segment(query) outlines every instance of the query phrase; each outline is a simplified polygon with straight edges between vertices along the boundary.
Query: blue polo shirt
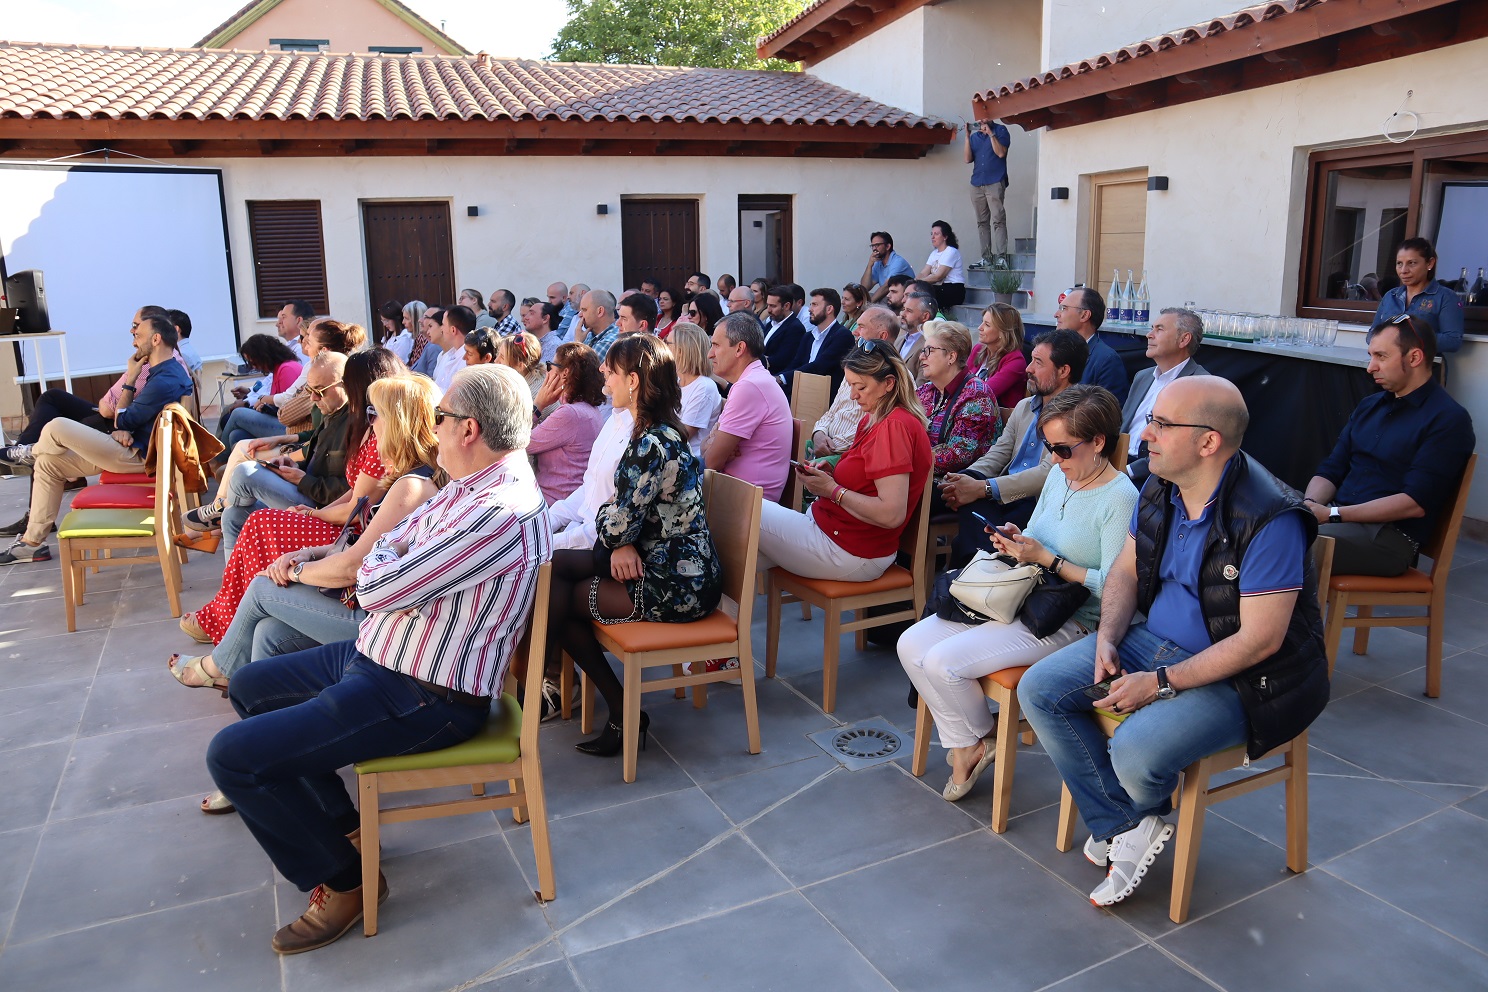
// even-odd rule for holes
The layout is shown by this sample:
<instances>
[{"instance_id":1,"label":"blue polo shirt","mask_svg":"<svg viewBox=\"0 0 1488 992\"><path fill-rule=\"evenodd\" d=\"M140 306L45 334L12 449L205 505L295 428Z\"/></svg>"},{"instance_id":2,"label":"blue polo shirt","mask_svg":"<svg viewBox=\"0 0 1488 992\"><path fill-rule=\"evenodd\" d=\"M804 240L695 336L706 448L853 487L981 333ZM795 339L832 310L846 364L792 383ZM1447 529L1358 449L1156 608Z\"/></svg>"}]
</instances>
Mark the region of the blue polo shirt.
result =
<instances>
[{"instance_id":1,"label":"blue polo shirt","mask_svg":"<svg viewBox=\"0 0 1488 992\"><path fill-rule=\"evenodd\" d=\"M1002 475L1012 475L1038 467L1044 455L1042 436L1038 428L1039 414L1042 408L1044 397L1035 395L1031 403L1033 417L1023 437L1004 471ZM994 479L991 483L993 492L1001 499L1000 491Z\"/></svg>"},{"instance_id":2,"label":"blue polo shirt","mask_svg":"<svg viewBox=\"0 0 1488 992\"><path fill-rule=\"evenodd\" d=\"M1148 615L1148 630L1159 637L1170 640L1192 654L1213 645L1203 617L1199 595L1203 553L1212 522L1213 494L1198 518L1190 519L1177 486L1172 491L1168 513L1168 536L1160 564L1158 588ZM1240 597L1272 594L1303 589L1305 532L1299 512L1282 513L1254 535L1240 564L1238 580ZM1130 534L1136 536L1140 503L1132 516ZM1235 463L1232 457L1215 491L1219 491Z\"/></svg>"},{"instance_id":3,"label":"blue polo shirt","mask_svg":"<svg viewBox=\"0 0 1488 992\"><path fill-rule=\"evenodd\" d=\"M973 159L973 169L970 183L976 186L999 184L1007 178L1006 158L998 156L993 149L991 138L979 131L972 131L969 136ZM1005 149L1010 149L1010 135L1008 129L1002 124L993 122L990 126L991 133Z\"/></svg>"},{"instance_id":4,"label":"blue polo shirt","mask_svg":"<svg viewBox=\"0 0 1488 992\"><path fill-rule=\"evenodd\" d=\"M1081 382L1102 386L1115 395L1118 405L1124 405L1130 388L1130 382L1125 365L1118 353L1101 339L1097 332L1088 343L1088 356Z\"/></svg>"},{"instance_id":5,"label":"blue polo shirt","mask_svg":"<svg viewBox=\"0 0 1488 992\"><path fill-rule=\"evenodd\" d=\"M891 277L897 275L904 275L912 279L915 275L915 271L907 260L896 251L891 250L887 260L882 262L878 261L873 262L871 270L871 277L875 286L882 286Z\"/></svg>"},{"instance_id":6,"label":"blue polo shirt","mask_svg":"<svg viewBox=\"0 0 1488 992\"><path fill-rule=\"evenodd\" d=\"M1377 327L1404 313L1423 319L1433 327L1437 337L1437 353L1455 352L1460 349L1464 328L1464 308L1457 293L1433 279L1407 306L1405 286L1398 286L1386 293L1381 299L1371 327Z\"/></svg>"},{"instance_id":7,"label":"blue polo shirt","mask_svg":"<svg viewBox=\"0 0 1488 992\"><path fill-rule=\"evenodd\" d=\"M1420 545L1432 534L1443 503L1454 491L1476 443L1470 414L1433 379L1400 398L1384 390L1361 401L1343 429L1333 450L1315 473L1335 484L1337 502L1349 506L1400 493L1410 496L1426 512L1423 517L1395 521L1394 526Z\"/></svg>"}]
</instances>

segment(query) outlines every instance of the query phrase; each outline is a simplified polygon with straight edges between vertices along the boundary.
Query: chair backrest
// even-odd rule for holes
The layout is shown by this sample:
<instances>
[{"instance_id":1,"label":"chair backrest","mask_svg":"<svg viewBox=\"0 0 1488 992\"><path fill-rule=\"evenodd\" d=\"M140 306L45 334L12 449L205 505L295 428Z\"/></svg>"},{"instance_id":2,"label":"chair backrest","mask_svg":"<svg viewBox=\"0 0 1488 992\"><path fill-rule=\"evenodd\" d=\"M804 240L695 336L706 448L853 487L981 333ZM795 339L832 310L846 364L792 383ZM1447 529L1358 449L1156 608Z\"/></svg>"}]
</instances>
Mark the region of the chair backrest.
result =
<instances>
[{"instance_id":1,"label":"chair backrest","mask_svg":"<svg viewBox=\"0 0 1488 992\"><path fill-rule=\"evenodd\" d=\"M761 488L722 473L710 470L705 473L703 489L709 529L722 566L724 595L739 604L741 625L745 623L746 612L752 604L755 596L755 579L763 493Z\"/></svg>"},{"instance_id":2,"label":"chair backrest","mask_svg":"<svg viewBox=\"0 0 1488 992\"><path fill-rule=\"evenodd\" d=\"M797 371L792 379L791 402L791 416L801 419L807 424L814 426L830 407L832 401L830 377Z\"/></svg>"},{"instance_id":3,"label":"chair backrest","mask_svg":"<svg viewBox=\"0 0 1488 992\"><path fill-rule=\"evenodd\" d=\"M798 473L788 466L786 482L781 492L779 504L788 508L800 511L804 500L804 485ZM791 458L799 462L804 460L807 441L806 422L799 418L793 418Z\"/></svg>"},{"instance_id":4,"label":"chair backrest","mask_svg":"<svg viewBox=\"0 0 1488 992\"><path fill-rule=\"evenodd\" d=\"M177 487L175 483L177 475L172 451L174 413L168 409L159 414L154 425L155 471L154 491L155 495L155 518L157 528L169 528L173 519L171 512L172 493Z\"/></svg>"},{"instance_id":5,"label":"chair backrest","mask_svg":"<svg viewBox=\"0 0 1488 992\"><path fill-rule=\"evenodd\" d=\"M1128 459L1130 438L1128 433L1121 433L1118 438L1116 450L1110 460L1113 467L1119 472L1125 473Z\"/></svg>"},{"instance_id":6,"label":"chair backrest","mask_svg":"<svg viewBox=\"0 0 1488 992\"><path fill-rule=\"evenodd\" d=\"M533 754L538 745L539 719L546 650L546 640L551 584L552 565L551 561L540 564L527 631L516 650L527 660L521 703L523 718L519 737L521 753L525 755Z\"/></svg>"},{"instance_id":7,"label":"chair backrest","mask_svg":"<svg viewBox=\"0 0 1488 992\"><path fill-rule=\"evenodd\" d=\"M1325 608L1328 596L1335 550L1335 538L1320 534L1314 541L1312 549L1312 560L1317 579L1317 594L1320 610Z\"/></svg>"},{"instance_id":8,"label":"chair backrest","mask_svg":"<svg viewBox=\"0 0 1488 992\"><path fill-rule=\"evenodd\" d=\"M1439 568L1444 576L1454 553L1471 487L1477 456L1475 451L1468 460L1456 491L1443 507L1435 531L1420 549L1421 554L1432 559L1432 577L1437 577Z\"/></svg>"},{"instance_id":9,"label":"chair backrest","mask_svg":"<svg viewBox=\"0 0 1488 992\"><path fill-rule=\"evenodd\" d=\"M911 572L916 589L925 589L927 562L930 552L927 546L934 480L934 463L932 458L930 470L920 499L912 511L907 525L901 533L900 552L909 556L911 560Z\"/></svg>"}]
</instances>

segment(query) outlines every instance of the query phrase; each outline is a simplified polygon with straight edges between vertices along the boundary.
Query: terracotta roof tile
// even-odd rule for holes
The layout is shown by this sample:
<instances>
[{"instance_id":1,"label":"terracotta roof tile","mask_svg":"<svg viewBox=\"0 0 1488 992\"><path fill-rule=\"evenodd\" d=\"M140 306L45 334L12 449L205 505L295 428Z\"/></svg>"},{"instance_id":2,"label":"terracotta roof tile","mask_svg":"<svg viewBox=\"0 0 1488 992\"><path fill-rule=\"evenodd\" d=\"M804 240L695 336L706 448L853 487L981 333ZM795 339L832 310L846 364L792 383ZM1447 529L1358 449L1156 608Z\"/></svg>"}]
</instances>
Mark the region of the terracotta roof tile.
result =
<instances>
[{"instance_id":1,"label":"terracotta roof tile","mask_svg":"<svg viewBox=\"0 0 1488 992\"><path fill-rule=\"evenodd\" d=\"M0 42L0 117L200 120L384 119L610 121L848 124L931 129L949 128L947 124L880 104L806 74L744 70L584 64L437 55L400 56L93 47Z\"/></svg>"}]
</instances>

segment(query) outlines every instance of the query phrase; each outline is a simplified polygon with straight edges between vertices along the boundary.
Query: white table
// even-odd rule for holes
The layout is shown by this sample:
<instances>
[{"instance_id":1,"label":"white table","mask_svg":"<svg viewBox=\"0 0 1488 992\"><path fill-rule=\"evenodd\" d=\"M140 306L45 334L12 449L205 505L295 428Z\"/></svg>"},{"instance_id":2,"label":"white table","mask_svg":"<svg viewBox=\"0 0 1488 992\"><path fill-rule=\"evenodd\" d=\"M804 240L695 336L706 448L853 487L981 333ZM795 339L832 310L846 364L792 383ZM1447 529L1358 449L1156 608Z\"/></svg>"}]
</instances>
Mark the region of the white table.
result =
<instances>
[{"instance_id":1,"label":"white table","mask_svg":"<svg viewBox=\"0 0 1488 992\"><path fill-rule=\"evenodd\" d=\"M8 341L15 342L30 341L35 362L35 378L39 385L40 391L45 392L48 384L42 355L41 340L56 339L59 344L64 387L68 392L72 392L72 387L65 331L54 330L45 332L0 335L0 343ZM32 376L15 376L16 385L32 380Z\"/></svg>"}]
</instances>

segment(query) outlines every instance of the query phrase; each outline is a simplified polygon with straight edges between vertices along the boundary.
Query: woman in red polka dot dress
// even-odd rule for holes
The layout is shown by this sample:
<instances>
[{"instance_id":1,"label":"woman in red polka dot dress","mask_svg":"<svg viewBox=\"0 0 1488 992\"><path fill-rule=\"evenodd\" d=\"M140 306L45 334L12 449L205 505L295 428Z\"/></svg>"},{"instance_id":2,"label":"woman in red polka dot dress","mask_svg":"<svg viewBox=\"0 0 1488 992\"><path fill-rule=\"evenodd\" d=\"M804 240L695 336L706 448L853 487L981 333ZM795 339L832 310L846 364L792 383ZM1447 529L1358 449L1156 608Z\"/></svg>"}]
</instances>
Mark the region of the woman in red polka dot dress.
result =
<instances>
[{"instance_id":1,"label":"woman in red polka dot dress","mask_svg":"<svg viewBox=\"0 0 1488 992\"><path fill-rule=\"evenodd\" d=\"M389 376L410 374L405 366L387 349L377 349L357 355L348 361L344 375L350 409L350 438L358 453L348 461L346 472L351 490L324 508L299 506L288 509L259 509L250 515L225 566L222 586L214 599L185 619L193 619L204 637L187 630L198 641L220 643L251 580L283 554L334 543L361 496L370 496L375 503L379 491L385 488L385 470L378 453L375 435L368 427L367 388L372 381ZM192 626L183 619L183 629Z\"/></svg>"}]
</instances>

